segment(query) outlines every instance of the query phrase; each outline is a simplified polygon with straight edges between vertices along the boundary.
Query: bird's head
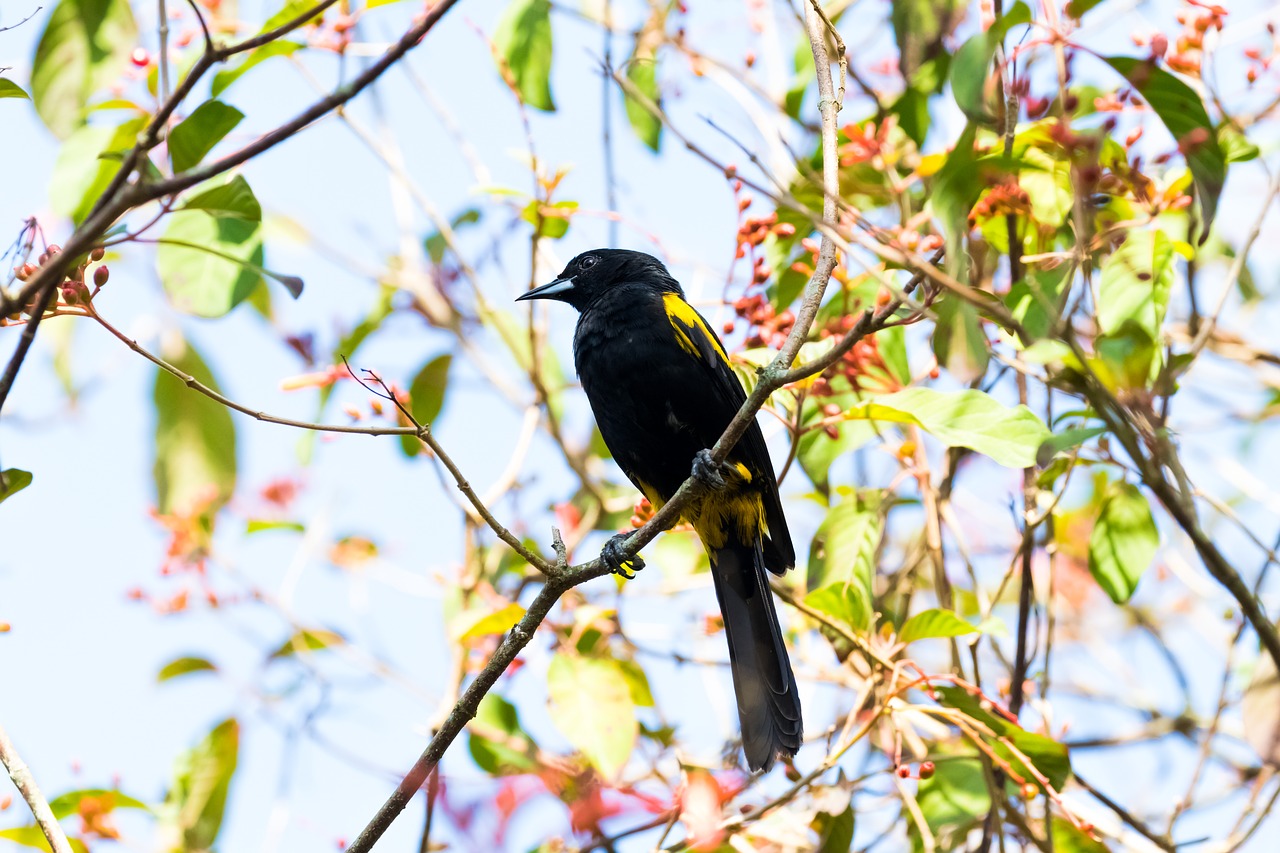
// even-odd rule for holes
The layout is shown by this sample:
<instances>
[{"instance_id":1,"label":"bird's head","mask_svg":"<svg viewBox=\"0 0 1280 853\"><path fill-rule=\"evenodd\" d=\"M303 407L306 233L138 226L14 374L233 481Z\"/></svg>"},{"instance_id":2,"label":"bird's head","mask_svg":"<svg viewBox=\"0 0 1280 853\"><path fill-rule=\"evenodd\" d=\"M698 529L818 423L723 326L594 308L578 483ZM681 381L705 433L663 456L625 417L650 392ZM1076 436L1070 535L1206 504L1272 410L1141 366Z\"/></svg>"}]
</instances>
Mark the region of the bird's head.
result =
<instances>
[{"instance_id":1,"label":"bird's head","mask_svg":"<svg viewBox=\"0 0 1280 853\"><path fill-rule=\"evenodd\" d=\"M555 280L524 293L516 301L551 299L566 302L581 311L613 287L625 283L640 283L665 292L681 293L680 286L657 258L641 252L619 249L595 249L578 255L570 261Z\"/></svg>"}]
</instances>

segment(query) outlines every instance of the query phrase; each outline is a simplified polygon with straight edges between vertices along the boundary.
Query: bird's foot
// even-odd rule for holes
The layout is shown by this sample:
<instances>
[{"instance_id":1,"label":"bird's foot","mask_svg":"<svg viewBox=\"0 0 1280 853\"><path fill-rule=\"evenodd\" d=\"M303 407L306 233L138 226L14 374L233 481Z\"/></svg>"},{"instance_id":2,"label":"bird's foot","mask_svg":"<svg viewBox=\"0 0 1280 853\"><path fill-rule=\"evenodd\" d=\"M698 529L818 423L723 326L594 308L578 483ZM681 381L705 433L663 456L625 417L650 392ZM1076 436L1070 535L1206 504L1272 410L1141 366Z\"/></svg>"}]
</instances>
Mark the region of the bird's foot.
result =
<instances>
[{"instance_id":1,"label":"bird's foot","mask_svg":"<svg viewBox=\"0 0 1280 853\"><path fill-rule=\"evenodd\" d=\"M634 579L637 572L643 569L646 562L638 555L627 556L625 552L625 544L631 533L619 533L609 539L602 549L600 557L612 573L617 574L628 580Z\"/></svg>"},{"instance_id":2,"label":"bird's foot","mask_svg":"<svg viewBox=\"0 0 1280 853\"><path fill-rule=\"evenodd\" d=\"M694 457L691 472L694 477L705 486L713 490L723 490L727 485L724 473L732 472L733 468L727 463L716 463L713 459L710 449L704 449L697 452Z\"/></svg>"}]
</instances>

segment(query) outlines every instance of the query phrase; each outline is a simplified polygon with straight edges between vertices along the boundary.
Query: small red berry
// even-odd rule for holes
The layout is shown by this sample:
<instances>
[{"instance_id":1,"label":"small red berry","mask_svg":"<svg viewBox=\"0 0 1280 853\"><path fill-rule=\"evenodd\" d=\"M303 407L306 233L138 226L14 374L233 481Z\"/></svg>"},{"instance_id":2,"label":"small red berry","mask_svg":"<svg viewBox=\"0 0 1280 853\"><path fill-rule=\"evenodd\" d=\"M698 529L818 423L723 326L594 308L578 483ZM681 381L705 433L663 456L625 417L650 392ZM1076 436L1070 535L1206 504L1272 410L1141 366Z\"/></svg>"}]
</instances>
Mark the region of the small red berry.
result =
<instances>
[{"instance_id":1,"label":"small red berry","mask_svg":"<svg viewBox=\"0 0 1280 853\"><path fill-rule=\"evenodd\" d=\"M899 765L896 770L896 773L898 777L903 779L910 778L911 774L910 766L906 765Z\"/></svg>"},{"instance_id":2,"label":"small red berry","mask_svg":"<svg viewBox=\"0 0 1280 853\"><path fill-rule=\"evenodd\" d=\"M137 47L130 53L130 61L135 67L144 68L150 64L151 60L149 53L145 48Z\"/></svg>"},{"instance_id":3,"label":"small red berry","mask_svg":"<svg viewBox=\"0 0 1280 853\"><path fill-rule=\"evenodd\" d=\"M93 276L94 284L100 288L106 284L109 278L109 270L107 266L103 265L96 268Z\"/></svg>"},{"instance_id":4,"label":"small red berry","mask_svg":"<svg viewBox=\"0 0 1280 853\"><path fill-rule=\"evenodd\" d=\"M932 777L935 772L935 766L933 762L929 761L925 761L920 765L919 772L919 779L926 780Z\"/></svg>"}]
</instances>

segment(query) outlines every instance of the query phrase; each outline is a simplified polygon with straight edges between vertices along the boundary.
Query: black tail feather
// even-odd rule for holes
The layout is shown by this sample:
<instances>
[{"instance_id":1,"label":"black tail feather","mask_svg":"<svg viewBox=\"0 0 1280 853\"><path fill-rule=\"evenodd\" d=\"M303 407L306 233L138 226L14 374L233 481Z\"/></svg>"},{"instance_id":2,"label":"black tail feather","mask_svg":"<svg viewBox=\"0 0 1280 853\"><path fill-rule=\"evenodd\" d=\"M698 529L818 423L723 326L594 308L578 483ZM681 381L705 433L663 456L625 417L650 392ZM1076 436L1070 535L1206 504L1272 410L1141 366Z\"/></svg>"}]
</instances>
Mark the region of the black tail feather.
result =
<instances>
[{"instance_id":1,"label":"black tail feather","mask_svg":"<svg viewBox=\"0 0 1280 853\"><path fill-rule=\"evenodd\" d=\"M753 771L770 769L779 755L794 755L801 745L802 721L798 690L783 640L767 578L761 543L752 545L732 544L715 552L712 567L715 589L723 617L740 719L744 750L748 764Z\"/></svg>"}]
</instances>

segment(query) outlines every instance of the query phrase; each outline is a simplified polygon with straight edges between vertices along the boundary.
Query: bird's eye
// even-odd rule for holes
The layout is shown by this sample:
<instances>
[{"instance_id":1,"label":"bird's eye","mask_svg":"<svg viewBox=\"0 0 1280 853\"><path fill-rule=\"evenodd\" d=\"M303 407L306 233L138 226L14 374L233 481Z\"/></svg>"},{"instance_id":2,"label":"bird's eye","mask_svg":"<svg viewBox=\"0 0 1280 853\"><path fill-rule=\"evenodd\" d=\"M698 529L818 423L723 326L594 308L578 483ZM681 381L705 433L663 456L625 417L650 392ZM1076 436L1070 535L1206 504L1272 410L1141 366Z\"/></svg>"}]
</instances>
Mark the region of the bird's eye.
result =
<instances>
[{"instance_id":1,"label":"bird's eye","mask_svg":"<svg viewBox=\"0 0 1280 853\"><path fill-rule=\"evenodd\" d=\"M579 267L584 270L594 266L598 261L598 257L593 255L589 255L579 260Z\"/></svg>"}]
</instances>

